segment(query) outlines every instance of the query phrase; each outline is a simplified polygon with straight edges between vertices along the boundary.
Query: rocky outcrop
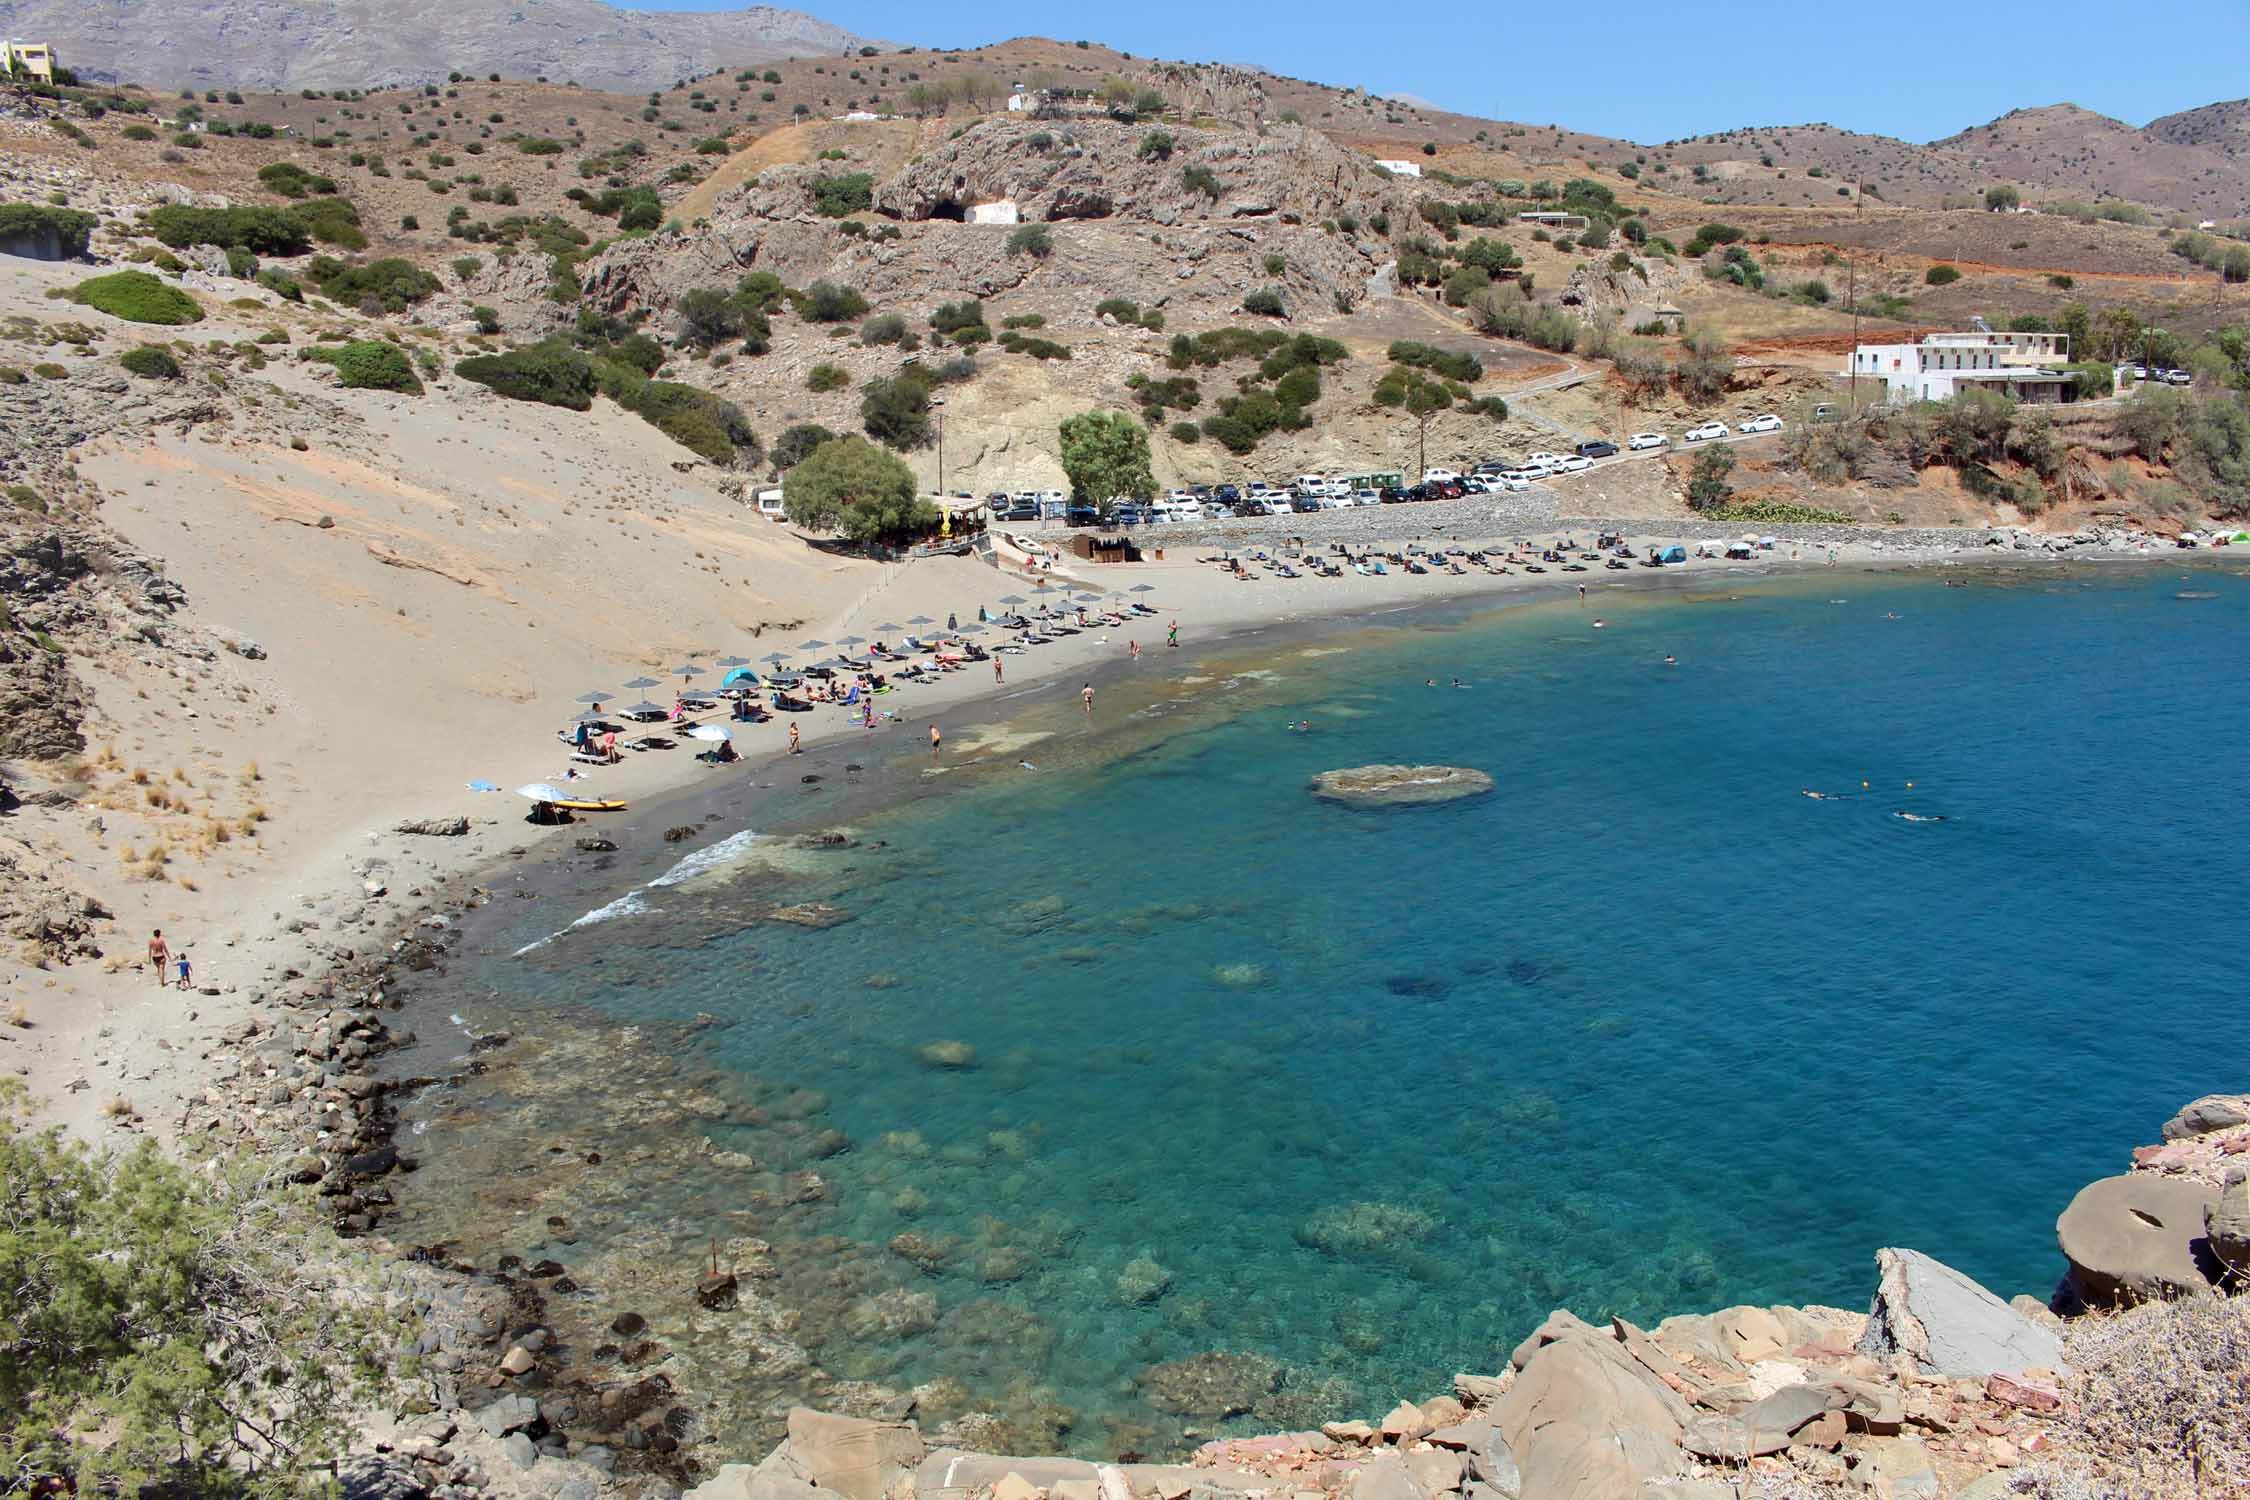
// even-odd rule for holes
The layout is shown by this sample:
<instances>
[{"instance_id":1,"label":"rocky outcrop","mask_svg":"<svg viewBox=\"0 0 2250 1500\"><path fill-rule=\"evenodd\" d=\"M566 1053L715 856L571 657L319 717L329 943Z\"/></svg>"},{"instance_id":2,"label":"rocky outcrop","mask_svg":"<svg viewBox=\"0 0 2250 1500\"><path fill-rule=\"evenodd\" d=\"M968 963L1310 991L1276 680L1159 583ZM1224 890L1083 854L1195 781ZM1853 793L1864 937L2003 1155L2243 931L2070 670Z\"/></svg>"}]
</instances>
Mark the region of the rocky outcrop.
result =
<instances>
[{"instance_id":1,"label":"rocky outcrop","mask_svg":"<svg viewBox=\"0 0 2250 1500\"><path fill-rule=\"evenodd\" d=\"M2204 1212L2204 1224L2209 1253L2222 1269L2224 1284L2237 1292L2250 1287L2250 1170L2235 1168L2228 1177L2217 1200L2207 1205Z\"/></svg>"},{"instance_id":2,"label":"rocky outcrop","mask_svg":"<svg viewBox=\"0 0 2250 1500\"><path fill-rule=\"evenodd\" d=\"M1442 766L1413 766L1380 764L1321 772L1311 779L1311 789L1318 798L1360 806L1398 806L1446 802L1488 794L1495 786L1490 774L1469 768Z\"/></svg>"},{"instance_id":3,"label":"rocky outcrop","mask_svg":"<svg viewBox=\"0 0 2250 1500\"><path fill-rule=\"evenodd\" d=\"M1931 1257L1912 1250L1887 1248L1877 1251L1879 1282L1858 1352L1881 1361L1903 1356L1924 1374L1984 1379L1999 1371L2064 1368L2060 1340L2052 1330L2035 1324L1975 1281Z\"/></svg>"},{"instance_id":4,"label":"rocky outcrop","mask_svg":"<svg viewBox=\"0 0 2250 1500\"><path fill-rule=\"evenodd\" d=\"M1195 219L1235 219L1279 215L1310 223L1350 214L1365 217L1398 206L1399 197L1367 158L1343 150L1314 129L1286 125L1256 137L1086 119L1052 127L1034 121L989 120L932 149L875 190L877 212L901 219L963 219L976 204L1012 200L1024 220L1057 221L1118 216L1169 226ZM1145 149L1157 133L1173 142L1161 150Z\"/></svg>"},{"instance_id":5,"label":"rocky outcrop","mask_svg":"<svg viewBox=\"0 0 2250 1500\"><path fill-rule=\"evenodd\" d=\"M2081 1190L2057 1221L2057 1235L2069 1266L2069 1289L2085 1306L2108 1307L2210 1292L2219 1272L2205 1241L2205 1211L2218 1198L2214 1190L2199 1182L2143 1172L2100 1179Z\"/></svg>"}]
</instances>

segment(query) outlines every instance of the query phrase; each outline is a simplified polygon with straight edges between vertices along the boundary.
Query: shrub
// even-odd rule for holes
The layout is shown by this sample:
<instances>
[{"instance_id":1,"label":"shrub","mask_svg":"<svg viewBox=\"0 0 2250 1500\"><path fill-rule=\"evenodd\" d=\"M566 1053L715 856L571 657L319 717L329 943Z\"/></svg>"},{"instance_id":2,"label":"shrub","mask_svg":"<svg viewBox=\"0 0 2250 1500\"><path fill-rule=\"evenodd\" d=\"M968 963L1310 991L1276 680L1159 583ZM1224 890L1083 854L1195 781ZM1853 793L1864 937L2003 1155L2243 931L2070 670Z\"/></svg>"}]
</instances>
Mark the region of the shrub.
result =
<instances>
[{"instance_id":1,"label":"shrub","mask_svg":"<svg viewBox=\"0 0 2250 1500\"><path fill-rule=\"evenodd\" d=\"M835 530L853 541L905 534L937 525L939 517L936 507L916 494L915 475L901 460L858 437L844 436L820 444L790 469L784 481L784 506L791 524L817 530Z\"/></svg>"},{"instance_id":2,"label":"shrub","mask_svg":"<svg viewBox=\"0 0 2250 1500\"><path fill-rule=\"evenodd\" d=\"M437 277L408 261L393 257L353 266L322 255L307 264L304 275L326 296L339 304L396 313L442 289Z\"/></svg>"},{"instance_id":3,"label":"shrub","mask_svg":"<svg viewBox=\"0 0 2250 1500\"><path fill-rule=\"evenodd\" d=\"M1943 286L1959 280L1962 274L1956 267L1948 264L1937 264L1927 268L1924 277L1925 283L1932 286Z\"/></svg>"},{"instance_id":4,"label":"shrub","mask_svg":"<svg viewBox=\"0 0 2250 1500\"><path fill-rule=\"evenodd\" d=\"M807 373L804 383L807 389L817 394L846 388L850 383L849 373L837 365L826 363L815 364Z\"/></svg>"},{"instance_id":5,"label":"shrub","mask_svg":"<svg viewBox=\"0 0 2250 1500\"><path fill-rule=\"evenodd\" d=\"M973 298L954 303L941 304L930 318L930 327L939 334L956 335L969 328L985 328L982 303Z\"/></svg>"},{"instance_id":6,"label":"shrub","mask_svg":"<svg viewBox=\"0 0 2250 1500\"><path fill-rule=\"evenodd\" d=\"M1156 129L1148 132L1142 137L1137 148L1139 157L1143 160L1169 161L1173 154L1176 146L1175 138L1168 130Z\"/></svg>"},{"instance_id":7,"label":"shrub","mask_svg":"<svg viewBox=\"0 0 2250 1500\"><path fill-rule=\"evenodd\" d=\"M322 196L292 206L287 212L315 241L347 250L364 249L367 242L356 207L342 196Z\"/></svg>"},{"instance_id":8,"label":"shrub","mask_svg":"<svg viewBox=\"0 0 2250 1500\"><path fill-rule=\"evenodd\" d=\"M547 137L526 137L518 140L517 147L522 154L533 156L553 156L563 154L563 144Z\"/></svg>"},{"instance_id":9,"label":"shrub","mask_svg":"<svg viewBox=\"0 0 2250 1500\"><path fill-rule=\"evenodd\" d=\"M907 334L907 326L904 317L897 313L879 313L869 318L860 326L859 337L861 343L870 346L898 344Z\"/></svg>"},{"instance_id":10,"label":"shrub","mask_svg":"<svg viewBox=\"0 0 2250 1500\"><path fill-rule=\"evenodd\" d=\"M142 142L155 141L158 132L149 126L137 123L126 126L121 133L125 139Z\"/></svg>"},{"instance_id":11,"label":"shrub","mask_svg":"<svg viewBox=\"0 0 2250 1500\"><path fill-rule=\"evenodd\" d=\"M685 384L647 379L631 367L604 362L599 368L605 393L685 447L716 464L755 463L760 455L758 440L739 407L717 395ZM627 378L615 378L623 371Z\"/></svg>"},{"instance_id":12,"label":"shrub","mask_svg":"<svg viewBox=\"0 0 2250 1500\"><path fill-rule=\"evenodd\" d=\"M1214 203L1224 195L1224 188L1217 176L1209 167L1198 164L1185 167L1182 172L1182 184L1188 190L1200 193Z\"/></svg>"},{"instance_id":13,"label":"shrub","mask_svg":"<svg viewBox=\"0 0 2250 1500\"><path fill-rule=\"evenodd\" d=\"M53 362L41 362L33 366L32 373L49 380L62 380L68 378L69 372L64 366Z\"/></svg>"},{"instance_id":14,"label":"shrub","mask_svg":"<svg viewBox=\"0 0 2250 1500\"><path fill-rule=\"evenodd\" d=\"M1260 288L1247 294L1242 304L1244 311L1263 316L1286 317L1286 307L1279 292L1272 288Z\"/></svg>"},{"instance_id":15,"label":"shrub","mask_svg":"<svg viewBox=\"0 0 2250 1500\"><path fill-rule=\"evenodd\" d=\"M1003 327L1010 330L1035 329L1043 327L1045 320L1043 315L1034 313L1008 315L1003 320Z\"/></svg>"},{"instance_id":16,"label":"shrub","mask_svg":"<svg viewBox=\"0 0 2250 1500\"><path fill-rule=\"evenodd\" d=\"M1735 465L1735 456L1727 445L1715 445L1703 448L1692 467L1686 501L1693 510L1710 511L1724 507L1734 492L1726 480Z\"/></svg>"},{"instance_id":17,"label":"shrub","mask_svg":"<svg viewBox=\"0 0 2250 1500\"><path fill-rule=\"evenodd\" d=\"M1484 372L1480 361L1472 354L1444 350L1431 345L1410 341L1398 341L1389 346L1388 356L1394 363L1429 370L1449 380L1471 384L1481 378Z\"/></svg>"},{"instance_id":18,"label":"shrub","mask_svg":"<svg viewBox=\"0 0 2250 1500\"><path fill-rule=\"evenodd\" d=\"M292 256L303 253L312 243L311 231L288 211L259 205L239 205L223 209L208 209L169 204L157 208L149 217L150 232L162 243L179 248L195 245L238 248L264 255Z\"/></svg>"},{"instance_id":19,"label":"shrub","mask_svg":"<svg viewBox=\"0 0 2250 1500\"><path fill-rule=\"evenodd\" d=\"M1014 351L1039 360L1059 359L1068 360L1073 356L1069 347L1054 341L1039 337L1017 338L1013 346Z\"/></svg>"},{"instance_id":20,"label":"shrub","mask_svg":"<svg viewBox=\"0 0 2250 1500\"><path fill-rule=\"evenodd\" d=\"M909 450L928 445L934 432L930 417L928 378L917 367L890 377L873 379L864 384L861 411L863 430L874 439L896 449Z\"/></svg>"},{"instance_id":21,"label":"shrub","mask_svg":"<svg viewBox=\"0 0 2250 1500\"><path fill-rule=\"evenodd\" d=\"M811 284L798 296L796 306L801 317L814 323L837 323L856 319L869 312L869 303L856 290L823 280Z\"/></svg>"},{"instance_id":22,"label":"shrub","mask_svg":"<svg viewBox=\"0 0 2250 1500\"><path fill-rule=\"evenodd\" d=\"M817 180L812 187L815 212L823 216L840 218L854 212L865 211L871 207L873 179L870 173L854 173Z\"/></svg>"},{"instance_id":23,"label":"shrub","mask_svg":"<svg viewBox=\"0 0 2250 1500\"><path fill-rule=\"evenodd\" d=\"M87 254L91 233L99 221L95 215L44 204L0 203L0 240L35 234L54 234L63 258L76 258Z\"/></svg>"},{"instance_id":24,"label":"shrub","mask_svg":"<svg viewBox=\"0 0 2250 1500\"><path fill-rule=\"evenodd\" d=\"M337 192L337 184L329 177L308 172L294 162L283 161L269 164L258 170L259 180L271 191L292 199L302 199L313 193L328 194Z\"/></svg>"},{"instance_id":25,"label":"shrub","mask_svg":"<svg viewBox=\"0 0 2250 1500\"><path fill-rule=\"evenodd\" d=\"M491 335L499 332L501 326L498 312L495 308L482 304L472 307L471 314L478 332L485 335Z\"/></svg>"},{"instance_id":26,"label":"shrub","mask_svg":"<svg viewBox=\"0 0 2250 1500\"><path fill-rule=\"evenodd\" d=\"M259 285L292 302L301 302L303 297L301 285L297 280L277 268L268 267L259 271L256 278Z\"/></svg>"},{"instance_id":27,"label":"shrub","mask_svg":"<svg viewBox=\"0 0 2250 1500\"><path fill-rule=\"evenodd\" d=\"M420 395L423 388L404 352L396 345L380 340L363 340L344 344L315 346L304 351L302 357L331 365L339 372L344 388L381 390Z\"/></svg>"},{"instance_id":28,"label":"shrub","mask_svg":"<svg viewBox=\"0 0 2250 1500\"><path fill-rule=\"evenodd\" d=\"M141 345L121 356L120 363L129 373L141 378L170 380L180 378L182 374L181 366L169 351L158 345Z\"/></svg>"},{"instance_id":29,"label":"shrub","mask_svg":"<svg viewBox=\"0 0 2250 1500\"><path fill-rule=\"evenodd\" d=\"M1052 237L1047 224L1035 222L1020 225L1008 237L1005 248L1008 255L1028 255L1035 259L1044 259L1052 252Z\"/></svg>"},{"instance_id":30,"label":"shrub","mask_svg":"<svg viewBox=\"0 0 2250 1500\"><path fill-rule=\"evenodd\" d=\"M504 397L582 411L589 409L596 389L591 363L585 355L557 344L544 344L504 354L472 357L455 365L455 374L488 387Z\"/></svg>"},{"instance_id":31,"label":"shrub","mask_svg":"<svg viewBox=\"0 0 2250 1500\"><path fill-rule=\"evenodd\" d=\"M2074 278L2067 274L2050 274L2047 278L2048 284L2059 289L2068 290L2074 287Z\"/></svg>"},{"instance_id":32,"label":"shrub","mask_svg":"<svg viewBox=\"0 0 2250 1500\"><path fill-rule=\"evenodd\" d=\"M131 322L173 326L195 323L203 318L202 310L189 295L144 272L123 271L82 281L69 292L70 300Z\"/></svg>"},{"instance_id":33,"label":"shrub","mask_svg":"<svg viewBox=\"0 0 2250 1500\"><path fill-rule=\"evenodd\" d=\"M785 430L778 439L770 455L770 461L775 470L786 470L801 462L823 443L833 440L837 435L819 424L797 424Z\"/></svg>"}]
</instances>

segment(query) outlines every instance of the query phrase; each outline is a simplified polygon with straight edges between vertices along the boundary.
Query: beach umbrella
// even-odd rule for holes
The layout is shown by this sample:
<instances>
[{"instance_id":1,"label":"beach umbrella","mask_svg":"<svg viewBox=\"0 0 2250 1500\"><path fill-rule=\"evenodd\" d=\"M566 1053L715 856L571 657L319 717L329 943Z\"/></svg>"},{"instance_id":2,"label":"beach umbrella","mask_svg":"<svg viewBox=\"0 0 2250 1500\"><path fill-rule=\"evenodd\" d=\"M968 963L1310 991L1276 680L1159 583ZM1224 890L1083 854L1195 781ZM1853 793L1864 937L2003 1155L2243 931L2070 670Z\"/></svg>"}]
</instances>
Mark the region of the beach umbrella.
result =
<instances>
[{"instance_id":1,"label":"beach umbrella","mask_svg":"<svg viewBox=\"0 0 2250 1500\"><path fill-rule=\"evenodd\" d=\"M652 713L661 715L667 712L664 706L645 700L621 712L632 714Z\"/></svg>"},{"instance_id":2,"label":"beach umbrella","mask_svg":"<svg viewBox=\"0 0 2250 1500\"><path fill-rule=\"evenodd\" d=\"M730 655L720 658L714 663L715 667L723 671L730 671L750 664L747 659Z\"/></svg>"},{"instance_id":3,"label":"beach umbrella","mask_svg":"<svg viewBox=\"0 0 2250 1500\"><path fill-rule=\"evenodd\" d=\"M824 648L832 644L824 640L815 639L800 643L798 650L815 650Z\"/></svg>"},{"instance_id":4,"label":"beach umbrella","mask_svg":"<svg viewBox=\"0 0 2250 1500\"><path fill-rule=\"evenodd\" d=\"M650 678L643 676L628 681L621 686L630 690L641 691L661 685L657 679Z\"/></svg>"},{"instance_id":5,"label":"beach umbrella","mask_svg":"<svg viewBox=\"0 0 2250 1500\"><path fill-rule=\"evenodd\" d=\"M895 634L906 628L894 622L885 622L872 627L879 631L889 634Z\"/></svg>"},{"instance_id":6,"label":"beach umbrella","mask_svg":"<svg viewBox=\"0 0 2250 1500\"><path fill-rule=\"evenodd\" d=\"M572 722L581 724L602 722L605 716L598 712L589 711L576 717Z\"/></svg>"},{"instance_id":7,"label":"beach umbrella","mask_svg":"<svg viewBox=\"0 0 2250 1500\"><path fill-rule=\"evenodd\" d=\"M581 694L574 701L578 703L595 705L612 699L618 694L596 690Z\"/></svg>"},{"instance_id":8,"label":"beach umbrella","mask_svg":"<svg viewBox=\"0 0 2250 1500\"><path fill-rule=\"evenodd\" d=\"M1020 606L1028 601L1023 596L1012 594L1002 598L998 602L1003 605L1010 606Z\"/></svg>"},{"instance_id":9,"label":"beach umbrella","mask_svg":"<svg viewBox=\"0 0 2250 1500\"><path fill-rule=\"evenodd\" d=\"M937 623L929 617L924 615L918 615L910 618L907 624L911 626L927 626Z\"/></svg>"},{"instance_id":10,"label":"beach umbrella","mask_svg":"<svg viewBox=\"0 0 2250 1500\"><path fill-rule=\"evenodd\" d=\"M1142 583L1132 586L1130 592L1137 593L1155 592L1153 585Z\"/></svg>"},{"instance_id":11,"label":"beach umbrella","mask_svg":"<svg viewBox=\"0 0 2250 1500\"><path fill-rule=\"evenodd\" d=\"M713 724L699 724L686 731L686 737L702 741L721 742L731 740L731 735L728 730L721 726Z\"/></svg>"},{"instance_id":12,"label":"beach umbrella","mask_svg":"<svg viewBox=\"0 0 2250 1500\"><path fill-rule=\"evenodd\" d=\"M518 795L537 802L554 802L571 800L568 794L546 783L531 783L516 789Z\"/></svg>"},{"instance_id":13,"label":"beach umbrella","mask_svg":"<svg viewBox=\"0 0 2250 1500\"><path fill-rule=\"evenodd\" d=\"M855 634L840 638L839 644L846 647L864 644L866 639Z\"/></svg>"},{"instance_id":14,"label":"beach umbrella","mask_svg":"<svg viewBox=\"0 0 2250 1500\"><path fill-rule=\"evenodd\" d=\"M972 622L959 628L958 634L962 635L979 634L985 633L985 626Z\"/></svg>"},{"instance_id":15,"label":"beach umbrella","mask_svg":"<svg viewBox=\"0 0 2250 1500\"><path fill-rule=\"evenodd\" d=\"M706 669L692 662L672 669L672 674L687 680L704 673Z\"/></svg>"}]
</instances>

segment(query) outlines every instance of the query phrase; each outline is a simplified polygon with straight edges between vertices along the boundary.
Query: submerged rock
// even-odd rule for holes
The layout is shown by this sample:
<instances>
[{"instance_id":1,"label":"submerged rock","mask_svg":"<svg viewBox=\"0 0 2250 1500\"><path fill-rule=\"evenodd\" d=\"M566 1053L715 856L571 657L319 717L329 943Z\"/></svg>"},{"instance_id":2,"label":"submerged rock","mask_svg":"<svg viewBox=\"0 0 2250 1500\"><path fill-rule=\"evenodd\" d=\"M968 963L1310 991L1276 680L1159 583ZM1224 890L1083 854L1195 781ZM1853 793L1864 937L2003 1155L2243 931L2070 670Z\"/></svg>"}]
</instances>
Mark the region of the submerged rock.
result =
<instances>
[{"instance_id":1,"label":"submerged rock","mask_svg":"<svg viewBox=\"0 0 2250 1500\"><path fill-rule=\"evenodd\" d=\"M1428 765L1418 766L1379 764L1321 772L1312 779L1311 790L1319 798L1364 806L1396 806L1445 802L1483 795L1493 790L1494 782L1489 774L1469 768Z\"/></svg>"},{"instance_id":2,"label":"submerged rock","mask_svg":"<svg viewBox=\"0 0 2250 1500\"><path fill-rule=\"evenodd\" d=\"M1251 1411L1260 1400L1272 1394L1279 1387L1281 1367L1267 1356L1243 1352L1208 1352L1148 1367L1138 1380L1151 1405L1175 1415L1219 1419Z\"/></svg>"},{"instance_id":3,"label":"submerged rock","mask_svg":"<svg viewBox=\"0 0 2250 1500\"><path fill-rule=\"evenodd\" d=\"M830 928L852 920L852 914L824 902L813 901L776 908L768 914L769 919L815 929Z\"/></svg>"},{"instance_id":4,"label":"submerged rock","mask_svg":"<svg viewBox=\"0 0 2250 1500\"><path fill-rule=\"evenodd\" d=\"M1294 1238L1302 1245L1340 1256L1385 1256L1405 1251L1435 1231L1436 1215L1410 1204L1365 1200L1319 1210L1296 1229Z\"/></svg>"},{"instance_id":5,"label":"submerged rock","mask_svg":"<svg viewBox=\"0 0 2250 1500\"><path fill-rule=\"evenodd\" d=\"M1150 1256L1143 1254L1128 1264L1117 1278L1115 1289L1119 1300L1129 1305L1144 1305L1157 1301L1171 1286L1171 1274Z\"/></svg>"},{"instance_id":6,"label":"submerged rock","mask_svg":"<svg viewBox=\"0 0 2250 1500\"><path fill-rule=\"evenodd\" d=\"M916 1050L917 1059L926 1067L943 1070L961 1070L974 1067L976 1059L975 1047L959 1040L942 1039L924 1044Z\"/></svg>"}]
</instances>

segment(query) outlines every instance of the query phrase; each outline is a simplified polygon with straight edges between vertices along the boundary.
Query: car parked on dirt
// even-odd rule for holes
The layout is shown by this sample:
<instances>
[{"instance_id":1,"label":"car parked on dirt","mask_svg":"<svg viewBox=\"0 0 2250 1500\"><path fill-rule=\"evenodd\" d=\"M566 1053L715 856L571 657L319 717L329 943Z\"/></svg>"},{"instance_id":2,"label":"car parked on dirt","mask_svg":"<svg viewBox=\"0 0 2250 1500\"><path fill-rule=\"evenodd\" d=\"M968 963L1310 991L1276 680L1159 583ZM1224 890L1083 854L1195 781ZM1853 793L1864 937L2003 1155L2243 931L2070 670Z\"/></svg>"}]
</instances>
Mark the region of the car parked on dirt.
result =
<instances>
[{"instance_id":1,"label":"car parked on dirt","mask_svg":"<svg viewBox=\"0 0 2250 1500\"><path fill-rule=\"evenodd\" d=\"M1724 438L1728 435L1729 430L1725 423L1713 420L1702 423L1688 429L1683 435L1685 441L1692 443Z\"/></svg>"}]
</instances>

